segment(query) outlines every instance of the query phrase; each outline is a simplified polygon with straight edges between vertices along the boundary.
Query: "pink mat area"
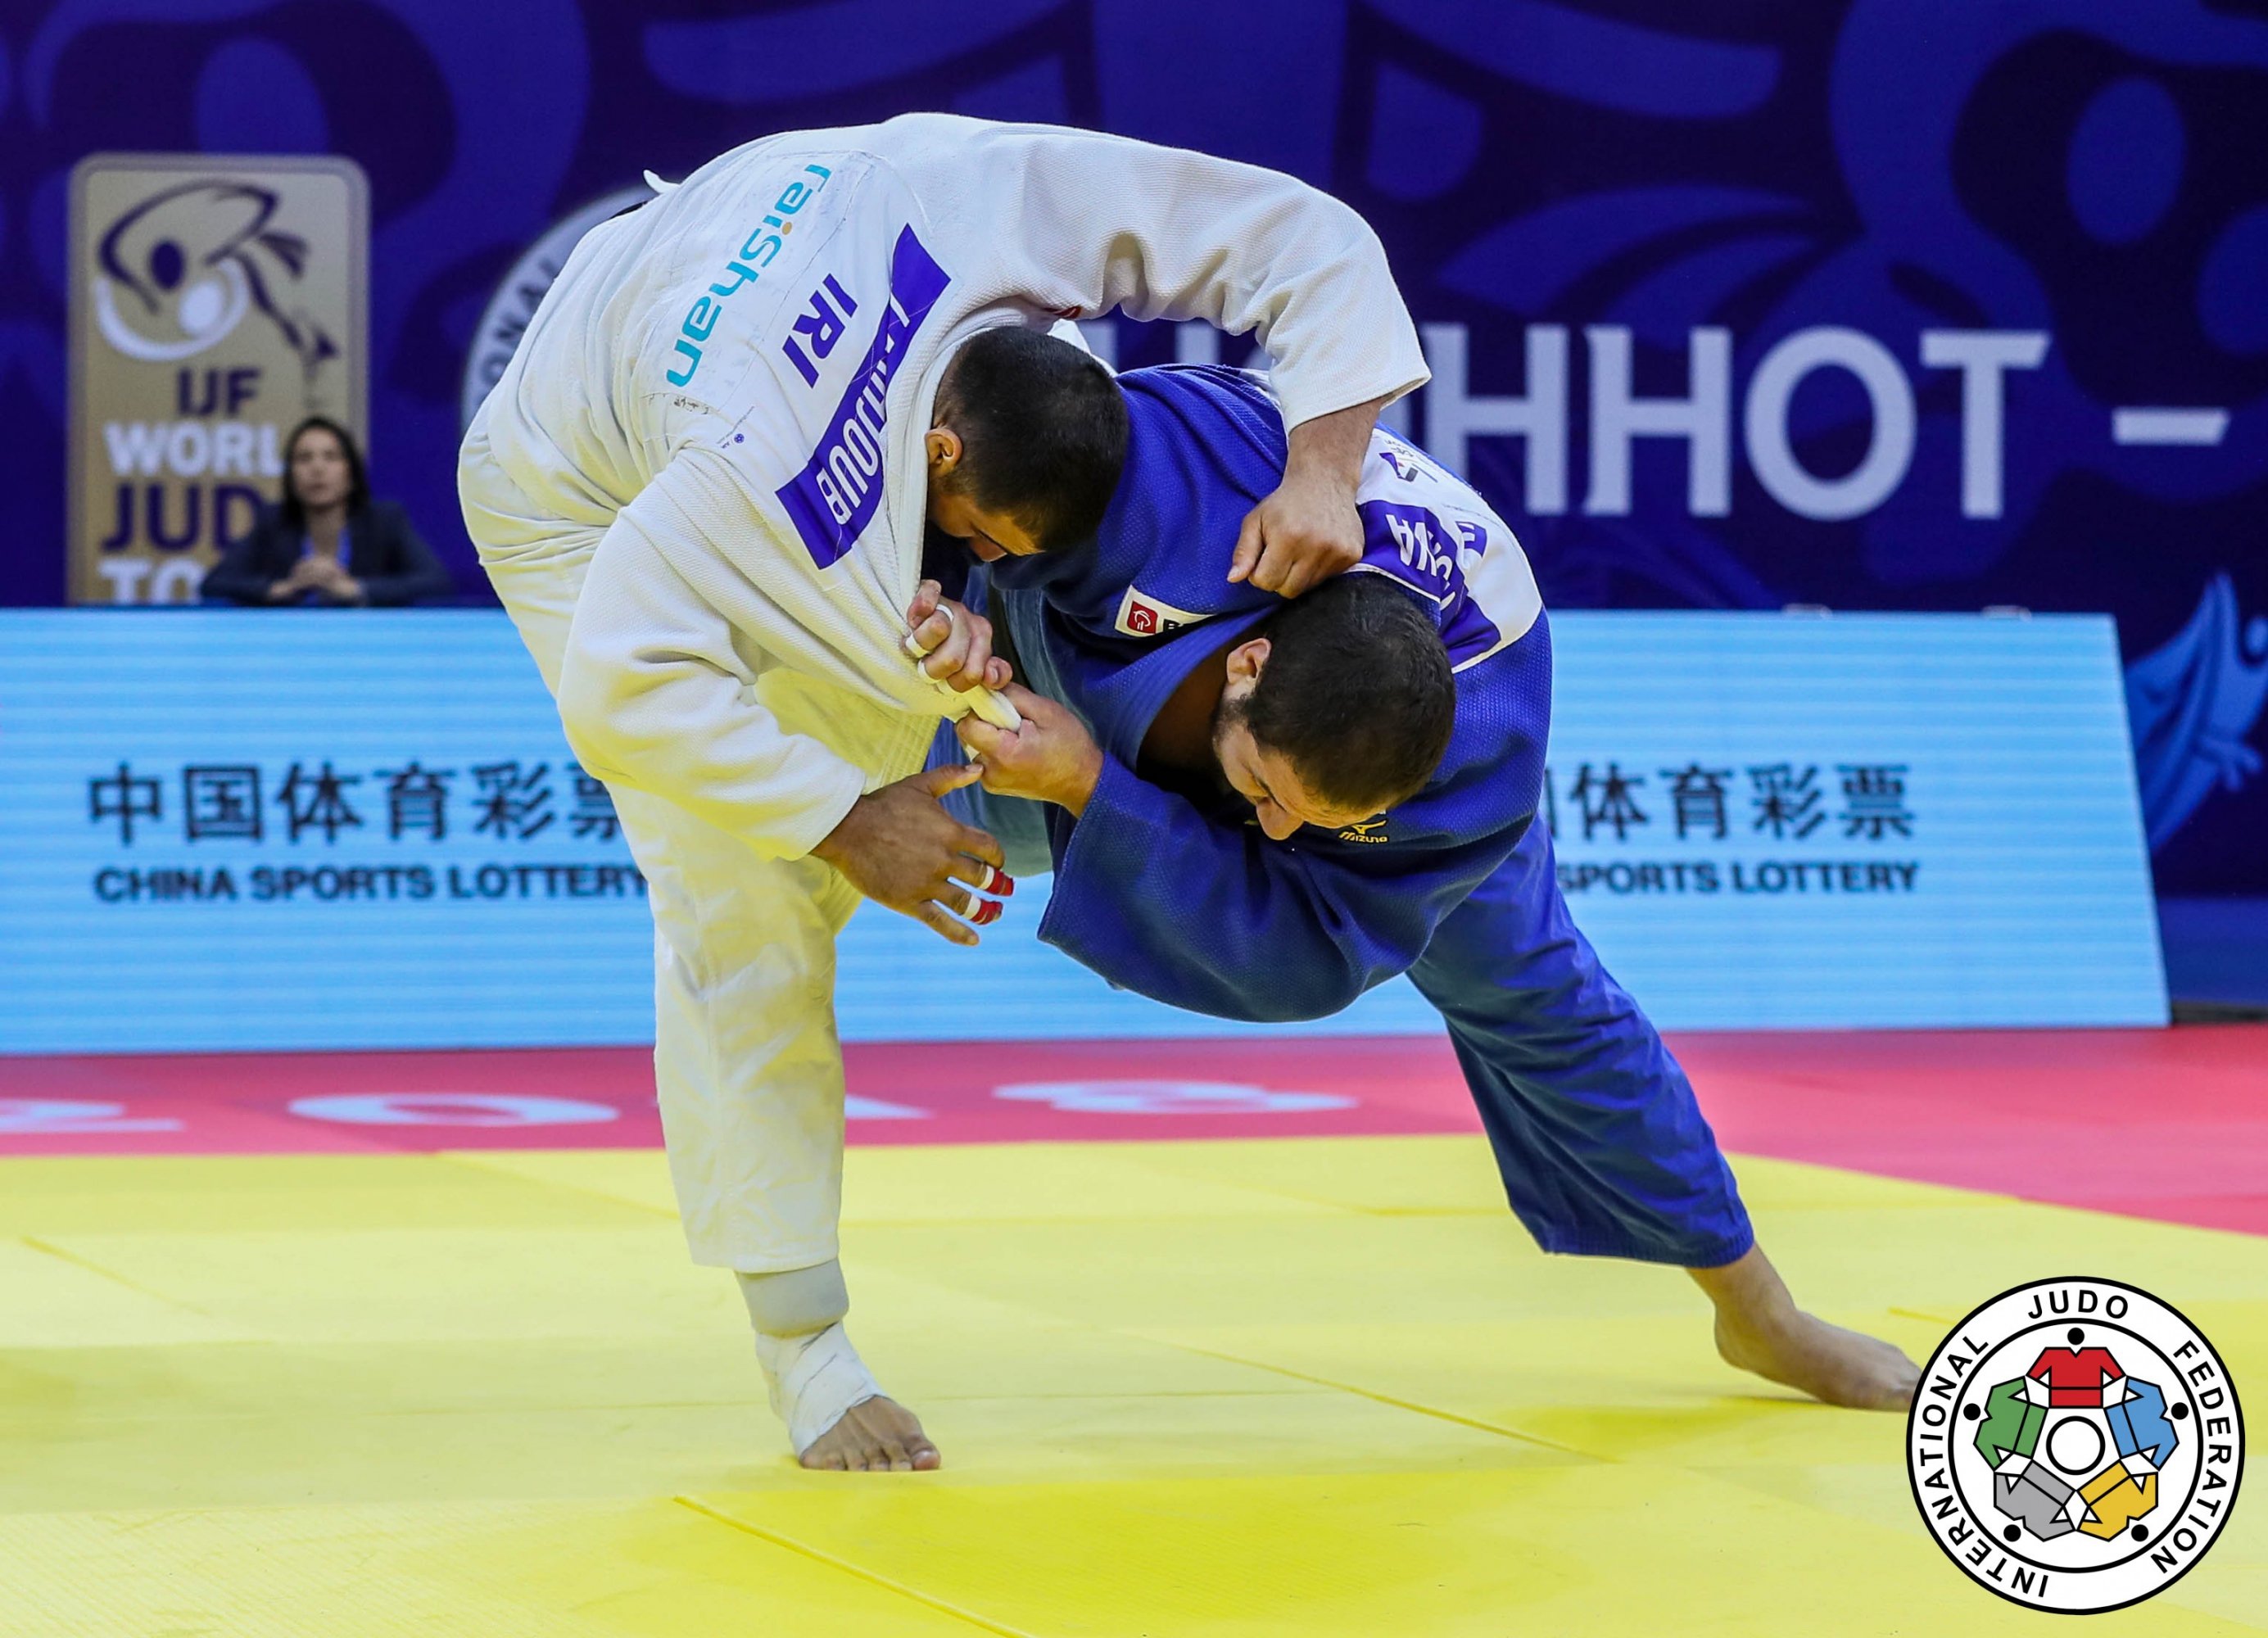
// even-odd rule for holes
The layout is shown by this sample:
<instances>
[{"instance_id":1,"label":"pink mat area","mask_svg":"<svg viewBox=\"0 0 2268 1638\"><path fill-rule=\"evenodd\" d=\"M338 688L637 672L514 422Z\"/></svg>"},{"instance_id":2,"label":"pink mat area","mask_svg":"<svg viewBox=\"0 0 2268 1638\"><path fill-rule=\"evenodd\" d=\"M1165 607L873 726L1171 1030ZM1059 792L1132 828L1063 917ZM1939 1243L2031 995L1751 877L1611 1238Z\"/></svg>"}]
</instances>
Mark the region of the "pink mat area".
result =
<instances>
[{"instance_id":1,"label":"pink mat area","mask_svg":"<svg viewBox=\"0 0 2268 1638\"><path fill-rule=\"evenodd\" d=\"M649 1052L640 1047L527 1050L0 1058L0 1154L426 1151L455 1148L652 1145L661 1142ZM852 1142L913 1143L1477 1131L1478 1127L1447 1044L1418 1038L1317 1041L1091 1041L864 1045L847 1049L849 1130Z\"/></svg>"},{"instance_id":2,"label":"pink mat area","mask_svg":"<svg viewBox=\"0 0 2268 1638\"><path fill-rule=\"evenodd\" d=\"M1687 1034L1674 1040L1727 1149L2247 1232L2268 1233L2268 1025L2148 1032ZM454 1148L652 1145L659 1142L648 1053L637 1049L0 1058L0 1155L425 1151ZM1371 1038L1288 1040L903 1044L852 1047L848 1054L852 1142L905 1143L1477 1131L1453 1055L1437 1039Z\"/></svg>"},{"instance_id":3,"label":"pink mat area","mask_svg":"<svg viewBox=\"0 0 2268 1638\"><path fill-rule=\"evenodd\" d=\"M2217 1025L2150 1031L1686 1035L1675 1041L1726 1148L2138 1216L2268 1235L2268 1025Z\"/></svg>"}]
</instances>

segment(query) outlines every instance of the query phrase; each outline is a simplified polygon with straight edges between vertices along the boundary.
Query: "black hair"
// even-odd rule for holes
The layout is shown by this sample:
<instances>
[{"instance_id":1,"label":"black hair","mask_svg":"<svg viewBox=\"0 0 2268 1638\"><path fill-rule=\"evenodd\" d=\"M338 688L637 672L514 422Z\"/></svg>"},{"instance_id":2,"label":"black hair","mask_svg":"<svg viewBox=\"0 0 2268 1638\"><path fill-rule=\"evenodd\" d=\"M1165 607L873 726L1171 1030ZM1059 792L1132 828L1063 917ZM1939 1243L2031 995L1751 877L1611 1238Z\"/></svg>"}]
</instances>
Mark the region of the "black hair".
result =
<instances>
[{"instance_id":1,"label":"black hair","mask_svg":"<svg viewBox=\"0 0 2268 1638\"><path fill-rule=\"evenodd\" d=\"M961 348L940 388L933 421L959 434L964 452L954 478L982 508L1016 518L1043 550L1082 541L1096 532L1117 487L1128 443L1128 417L1121 391L1108 371L1085 350L1040 331L1011 325L983 331Z\"/></svg>"},{"instance_id":2,"label":"black hair","mask_svg":"<svg viewBox=\"0 0 2268 1638\"><path fill-rule=\"evenodd\" d=\"M1350 572L1326 582L1273 613L1255 633L1271 643L1262 672L1241 709L1256 744L1288 759L1303 784L1321 799L1368 814L1383 811L1417 794L1437 770L1454 728L1456 688L1447 651L1433 621L1411 593L1376 573Z\"/></svg>"},{"instance_id":3,"label":"black hair","mask_svg":"<svg viewBox=\"0 0 2268 1638\"><path fill-rule=\"evenodd\" d=\"M328 417L318 415L307 416L294 427L284 444L282 496L279 508L284 523L293 531L305 531L306 522L305 509L292 485L291 459L300 438L310 430L327 430L338 441L350 470L350 482L345 508L350 517L359 514L371 503L364 459L354 437L343 426Z\"/></svg>"}]
</instances>

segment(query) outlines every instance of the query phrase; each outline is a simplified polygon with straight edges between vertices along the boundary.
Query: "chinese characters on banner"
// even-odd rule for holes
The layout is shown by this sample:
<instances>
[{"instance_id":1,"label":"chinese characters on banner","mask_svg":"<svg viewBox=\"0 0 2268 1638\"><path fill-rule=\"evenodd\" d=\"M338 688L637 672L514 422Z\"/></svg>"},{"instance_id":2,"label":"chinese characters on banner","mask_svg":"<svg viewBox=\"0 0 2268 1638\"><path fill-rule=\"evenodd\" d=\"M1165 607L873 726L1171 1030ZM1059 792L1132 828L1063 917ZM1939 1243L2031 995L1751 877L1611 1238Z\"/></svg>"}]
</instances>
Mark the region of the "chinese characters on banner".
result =
<instances>
[{"instance_id":1,"label":"chinese characters on banner","mask_svg":"<svg viewBox=\"0 0 2268 1638\"><path fill-rule=\"evenodd\" d=\"M106 902L167 900L364 899L622 897L644 892L643 880L628 863L427 863L402 849L460 838L502 843L616 843L621 827L605 784L575 764L508 760L436 768L413 757L393 768L347 770L325 758L264 768L260 763L196 763L154 772L124 760L87 779L87 819L126 850L157 844L243 843L261 849L255 861L282 849L368 840L385 848L374 863L245 865L241 852L223 862L141 868L119 863L96 871L92 891Z\"/></svg>"},{"instance_id":2,"label":"chinese characters on banner","mask_svg":"<svg viewBox=\"0 0 2268 1638\"><path fill-rule=\"evenodd\" d=\"M1564 891L1575 894L1602 888L1610 892L1912 892L1918 875L1918 862L1886 856L1884 845L1914 838L1916 817L1908 801L1909 763L1800 763L1791 760L1730 767L1686 766L1643 770L1611 760L1580 762L1573 775L1546 767L1542 818L1558 841L1563 856L1557 869ZM1696 858L1691 846L1707 842L1743 842L1773 848L1764 858ZM1679 852L1663 860L1639 862L1609 855L1602 861L1580 855L1656 842L1674 845ZM1798 844L1782 854L1777 844Z\"/></svg>"}]
</instances>

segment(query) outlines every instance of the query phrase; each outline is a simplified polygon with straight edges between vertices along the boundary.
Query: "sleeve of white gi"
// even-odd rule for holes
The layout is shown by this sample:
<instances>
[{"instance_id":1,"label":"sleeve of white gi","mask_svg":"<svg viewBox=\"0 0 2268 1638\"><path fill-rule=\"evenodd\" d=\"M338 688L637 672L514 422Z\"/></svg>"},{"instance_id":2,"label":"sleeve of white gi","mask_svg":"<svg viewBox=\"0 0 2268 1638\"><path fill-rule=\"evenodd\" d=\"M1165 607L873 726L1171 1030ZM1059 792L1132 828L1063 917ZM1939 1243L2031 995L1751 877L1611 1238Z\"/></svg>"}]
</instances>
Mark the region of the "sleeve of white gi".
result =
<instances>
[{"instance_id":1,"label":"sleeve of white gi","mask_svg":"<svg viewBox=\"0 0 2268 1638\"><path fill-rule=\"evenodd\" d=\"M1294 178L1267 169L1101 134L1031 126L983 126L969 141L967 164L923 187L932 220L951 212L981 227L1019 294L1045 307L1098 314L1119 308L1136 319L1204 320L1233 334L1256 330L1272 360L1271 379L1288 427L1376 398L1397 398L1429 378L1416 332L1377 236L1354 209ZM939 211L939 187L962 196Z\"/></svg>"},{"instance_id":2,"label":"sleeve of white gi","mask_svg":"<svg viewBox=\"0 0 2268 1638\"><path fill-rule=\"evenodd\" d=\"M578 601L561 668L558 704L569 742L588 771L666 798L739 836L767 857L800 857L824 839L858 800L865 785L861 770L813 738L786 731L754 694L755 678L740 645L801 640L753 589L692 585L686 577L725 562L678 496L680 480L697 476L690 462L674 463L618 515L597 548Z\"/></svg>"}]
</instances>

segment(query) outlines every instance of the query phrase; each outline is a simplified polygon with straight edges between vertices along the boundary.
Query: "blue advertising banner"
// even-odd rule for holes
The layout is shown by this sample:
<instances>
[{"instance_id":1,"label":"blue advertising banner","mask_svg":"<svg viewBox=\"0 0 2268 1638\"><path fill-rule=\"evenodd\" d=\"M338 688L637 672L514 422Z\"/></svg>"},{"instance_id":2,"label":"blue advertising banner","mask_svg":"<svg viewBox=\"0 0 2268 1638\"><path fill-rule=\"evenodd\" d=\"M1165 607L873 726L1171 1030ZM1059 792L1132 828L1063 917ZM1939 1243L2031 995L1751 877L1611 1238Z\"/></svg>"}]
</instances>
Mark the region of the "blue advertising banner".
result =
<instances>
[{"instance_id":1,"label":"blue advertising banner","mask_svg":"<svg viewBox=\"0 0 2268 1638\"><path fill-rule=\"evenodd\" d=\"M370 178L370 444L376 492L403 503L474 601L488 599L451 492L462 425L580 231L640 195L644 170L679 178L728 147L779 129L865 122L918 107L1099 128L1285 169L1345 198L1378 228L1424 335L1436 378L1405 410L1410 432L1476 483L1527 542L1550 606L1962 611L2007 605L2117 616L2158 885L2169 894L2268 892L2268 17L2256 0L1023 0L943 8L910 0L519 0L515 3L18 0L0 29L0 603L59 603L63 594L68 174L96 150L348 155ZM1118 323L1110 343L1129 365L1220 349L1211 334Z\"/></svg>"},{"instance_id":2,"label":"blue advertising banner","mask_svg":"<svg viewBox=\"0 0 2268 1638\"><path fill-rule=\"evenodd\" d=\"M517 637L502 614L475 611L363 614L284 612L157 617L18 613L0 621L0 1053L600 1044L651 1039L652 924L605 789L578 768ZM1572 613L1555 621L1557 680L1547 815L1574 911L1624 983L1668 1027L2162 1024L2166 1002L2111 629L2100 620ZM1235 1030L1116 991L1034 939L1046 884L1034 883L973 955L870 905L840 942L838 1018L851 1040L1192 1035ZM1426 1003L1397 981L1324 1027L1371 1034L1438 1028Z\"/></svg>"},{"instance_id":3,"label":"blue advertising banner","mask_svg":"<svg viewBox=\"0 0 2268 1638\"><path fill-rule=\"evenodd\" d=\"M1786 616L1635 613L1555 615L1556 677L1547 799L1565 890L1579 923L1647 1010L1667 1027L1889 1026L2165 1023L2167 1003L2132 766L2125 747L2115 636L2107 620L2079 617Z\"/></svg>"}]
</instances>

